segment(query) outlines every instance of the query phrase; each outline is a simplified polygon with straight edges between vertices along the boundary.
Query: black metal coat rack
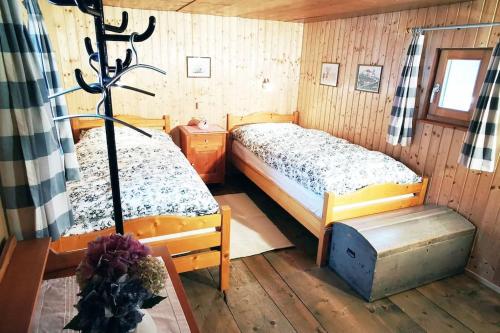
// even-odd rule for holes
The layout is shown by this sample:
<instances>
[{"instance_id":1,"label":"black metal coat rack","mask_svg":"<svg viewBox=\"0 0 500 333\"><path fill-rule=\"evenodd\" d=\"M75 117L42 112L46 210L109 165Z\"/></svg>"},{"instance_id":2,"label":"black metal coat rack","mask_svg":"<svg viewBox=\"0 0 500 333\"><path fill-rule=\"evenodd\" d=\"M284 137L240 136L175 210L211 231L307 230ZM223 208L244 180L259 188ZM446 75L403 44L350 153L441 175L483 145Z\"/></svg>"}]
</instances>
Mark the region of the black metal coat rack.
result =
<instances>
[{"instance_id":1,"label":"black metal coat rack","mask_svg":"<svg viewBox=\"0 0 500 333\"><path fill-rule=\"evenodd\" d=\"M55 94L51 98L83 88L87 93L103 95L96 109L96 114L72 115L55 118L55 120L59 120L77 117L91 117L104 119L112 194L113 200L114 217L116 233L124 234L117 156L114 127L114 121L132 128L146 135L150 135L134 126L113 117L111 88L117 86L117 81L125 74L136 68L152 69L163 74L167 73L152 66L139 64L133 43L147 40L154 33L156 20L153 16L149 17L149 23L147 28L142 34L134 33L129 35L123 34L128 25L128 12L122 12L122 18L120 26L105 24L102 0L49 0L52 4L63 6L77 6L83 13L93 16L94 21L97 52L93 49L91 40L88 36L84 40L85 47L89 56L89 63L96 72L99 78L99 83L86 84L80 69L75 69L75 77L79 87L70 89L64 92ZM132 49L127 49L124 61L117 58L114 67L108 64L107 41L130 42ZM152 96L155 94L137 88L121 85L120 87L132 90ZM136 64L131 66L133 54L135 54ZM104 106L104 115L99 113L100 106ZM99 68L93 67L92 62L98 62Z\"/></svg>"}]
</instances>

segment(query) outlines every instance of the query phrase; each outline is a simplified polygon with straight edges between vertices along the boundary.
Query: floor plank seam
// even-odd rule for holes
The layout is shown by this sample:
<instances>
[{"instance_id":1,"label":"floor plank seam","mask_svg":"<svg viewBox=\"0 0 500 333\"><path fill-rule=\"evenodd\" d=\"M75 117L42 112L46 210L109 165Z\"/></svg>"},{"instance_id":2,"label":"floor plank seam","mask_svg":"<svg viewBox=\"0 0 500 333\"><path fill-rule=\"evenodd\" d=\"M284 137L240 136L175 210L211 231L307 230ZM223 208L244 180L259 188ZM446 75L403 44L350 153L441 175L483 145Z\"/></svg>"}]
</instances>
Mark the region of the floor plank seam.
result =
<instances>
[{"instance_id":1,"label":"floor plank seam","mask_svg":"<svg viewBox=\"0 0 500 333\"><path fill-rule=\"evenodd\" d=\"M398 309L405 315L407 316L409 320L415 324L417 326L421 328L423 332L427 332L426 328L419 324L410 314L405 311L390 299L390 297L386 297L381 300L386 300L391 304L393 305ZM389 331L392 328L390 327L385 326L388 328ZM371 303L366 303L369 304ZM385 323L383 324L385 325Z\"/></svg>"},{"instance_id":2,"label":"floor plank seam","mask_svg":"<svg viewBox=\"0 0 500 333\"><path fill-rule=\"evenodd\" d=\"M242 258L242 262L245 266L249 272L254 278L263 290L279 311L288 322L290 325L295 331L295 332L299 332L297 330L287 316L282 310L280 307L271 296L260 282L248 265L246 263L244 259L245 258ZM281 277L281 276L279 277L283 280Z\"/></svg>"},{"instance_id":3,"label":"floor plank seam","mask_svg":"<svg viewBox=\"0 0 500 333\"><path fill-rule=\"evenodd\" d=\"M324 328L322 323L320 319L315 314L306 304L302 298L298 295L297 295L295 291L292 287L280 273L272 264L267 257L266 254L262 254L264 258L269 264L282 280L294 294L297 298L311 314L317 321L320 325L321 328L326 332L328 332L328 330Z\"/></svg>"},{"instance_id":4,"label":"floor plank seam","mask_svg":"<svg viewBox=\"0 0 500 333\"><path fill-rule=\"evenodd\" d=\"M413 290L415 290L421 295L435 305L446 313L451 317L459 322L468 329L472 332L476 332L474 330L465 323L458 318L453 315L454 314L449 313L446 309L442 307L438 304L433 301L432 299L428 298L425 294L420 291L420 287L418 287Z\"/></svg>"},{"instance_id":5,"label":"floor plank seam","mask_svg":"<svg viewBox=\"0 0 500 333\"><path fill-rule=\"evenodd\" d=\"M227 308L228 308L229 312L231 315L240 333L244 333L243 332L238 322L235 317L233 312L231 309L231 308L227 302L227 293L226 296L224 303ZM216 286L215 280L210 269L208 269L208 272L214 283ZM219 290L218 292L220 292Z\"/></svg>"}]
</instances>

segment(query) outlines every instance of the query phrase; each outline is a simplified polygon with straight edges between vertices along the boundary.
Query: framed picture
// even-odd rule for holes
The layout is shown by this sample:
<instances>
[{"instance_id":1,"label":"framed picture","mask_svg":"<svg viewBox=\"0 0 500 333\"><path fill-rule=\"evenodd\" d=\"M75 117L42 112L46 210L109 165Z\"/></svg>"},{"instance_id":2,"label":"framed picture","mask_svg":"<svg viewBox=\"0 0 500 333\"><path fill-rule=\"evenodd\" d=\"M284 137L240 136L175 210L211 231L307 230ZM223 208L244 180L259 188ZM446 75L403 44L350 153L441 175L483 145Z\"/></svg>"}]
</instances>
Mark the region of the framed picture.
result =
<instances>
[{"instance_id":1,"label":"framed picture","mask_svg":"<svg viewBox=\"0 0 500 333\"><path fill-rule=\"evenodd\" d=\"M322 63L321 71L320 84L323 85L336 87L338 82L339 64L337 63Z\"/></svg>"},{"instance_id":2,"label":"framed picture","mask_svg":"<svg viewBox=\"0 0 500 333\"><path fill-rule=\"evenodd\" d=\"M356 90L370 92L375 93L379 93L382 70L383 66L373 65L363 65L359 64L358 69L356 83L356 87L355 85Z\"/></svg>"},{"instance_id":3,"label":"framed picture","mask_svg":"<svg viewBox=\"0 0 500 333\"><path fill-rule=\"evenodd\" d=\"M201 57L187 56L187 78L211 78L211 57Z\"/></svg>"}]
</instances>

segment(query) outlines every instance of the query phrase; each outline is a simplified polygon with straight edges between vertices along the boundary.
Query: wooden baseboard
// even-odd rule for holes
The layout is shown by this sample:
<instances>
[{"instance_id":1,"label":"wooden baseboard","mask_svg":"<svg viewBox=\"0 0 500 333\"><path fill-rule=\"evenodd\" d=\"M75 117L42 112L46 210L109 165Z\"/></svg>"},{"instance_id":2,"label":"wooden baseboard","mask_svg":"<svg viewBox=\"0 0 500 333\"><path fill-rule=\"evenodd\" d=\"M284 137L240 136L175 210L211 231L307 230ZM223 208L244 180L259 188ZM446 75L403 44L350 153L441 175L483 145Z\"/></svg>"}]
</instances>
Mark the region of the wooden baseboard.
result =
<instances>
[{"instance_id":1,"label":"wooden baseboard","mask_svg":"<svg viewBox=\"0 0 500 333\"><path fill-rule=\"evenodd\" d=\"M500 294L500 286L496 285L483 277L474 272L469 269L465 268L465 273L474 279L490 289L491 289L497 293Z\"/></svg>"}]
</instances>

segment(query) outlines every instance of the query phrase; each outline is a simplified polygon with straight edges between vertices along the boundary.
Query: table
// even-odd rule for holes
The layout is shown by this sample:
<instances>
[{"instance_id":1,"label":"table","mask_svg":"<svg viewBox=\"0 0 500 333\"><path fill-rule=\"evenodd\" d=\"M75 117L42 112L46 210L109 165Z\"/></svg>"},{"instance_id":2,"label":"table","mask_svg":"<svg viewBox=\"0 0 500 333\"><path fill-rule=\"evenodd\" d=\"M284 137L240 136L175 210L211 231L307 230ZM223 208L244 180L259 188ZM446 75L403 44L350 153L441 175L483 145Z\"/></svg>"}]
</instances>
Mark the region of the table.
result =
<instances>
[{"instance_id":1,"label":"table","mask_svg":"<svg viewBox=\"0 0 500 333\"><path fill-rule=\"evenodd\" d=\"M73 276L76 266L84 255L84 251L77 251L70 253L57 254L50 250L50 238L16 242L14 238L10 238L0 258L0 307L2 311L2 319L0 323L0 332L7 332L11 333L37 331L44 332L40 319L44 317L44 305L52 292L59 293L66 289L66 295L74 295L74 298L66 296L61 303L67 309L63 311L70 319L75 313L70 312L77 300L76 293L78 289ZM164 305L171 307L174 317L180 320L178 333L189 331L195 333L199 331L179 277L167 248L163 247L152 247L152 255L163 258L169 277L165 291L169 298L169 302ZM155 320L160 332L165 331L163 327L171 327L161 317L165 311L155 308L147 310ZM159 308L167 299L156 306ZM64 326L63 320L58 325ZM68 293L69 289L74 292Z\"/></svg>"}]
</instances>

